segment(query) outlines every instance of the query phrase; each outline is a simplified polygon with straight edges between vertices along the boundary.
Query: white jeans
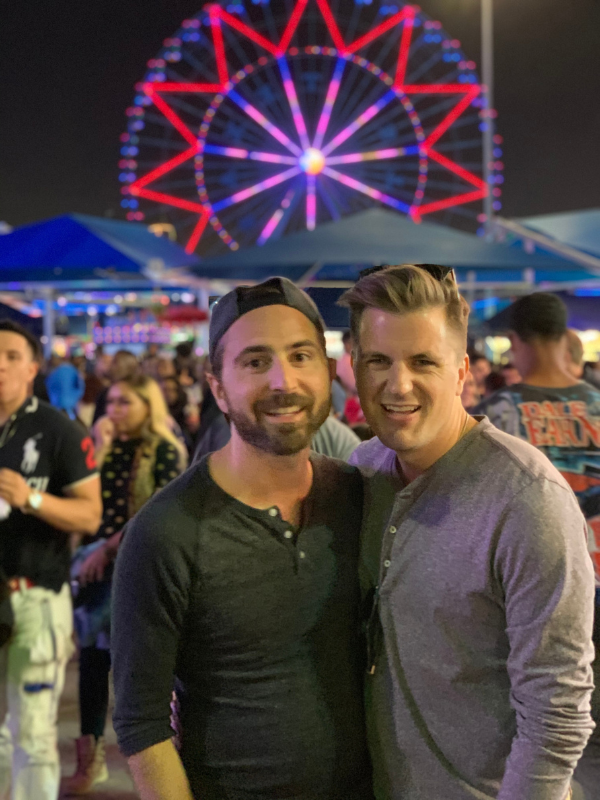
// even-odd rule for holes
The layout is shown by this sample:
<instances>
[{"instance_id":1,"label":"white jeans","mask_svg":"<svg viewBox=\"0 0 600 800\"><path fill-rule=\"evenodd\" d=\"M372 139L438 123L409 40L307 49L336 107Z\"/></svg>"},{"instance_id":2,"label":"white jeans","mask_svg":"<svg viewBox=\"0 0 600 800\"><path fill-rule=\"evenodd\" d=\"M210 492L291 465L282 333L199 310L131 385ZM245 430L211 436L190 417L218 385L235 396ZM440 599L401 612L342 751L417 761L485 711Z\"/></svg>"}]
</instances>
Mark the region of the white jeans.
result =
<instances>
[{"instance_id":1,"label":"white jeans","mask_svg":"<svg viewBox=\"0 0 600 800\"><path fill-rule=\"evenodd\" d=\"M57 720L58 704L64 685L66 665L73 651L72 636L73 611L69 584L64 584L60 593L38 587L26 588L23 581L21 588L11 596L15 622L12 638L0 651L0 790L0 800L7 799L12 777L11 800L57 800L60 782L60 766L57 742Z\"/></svg>"}]
</instances>

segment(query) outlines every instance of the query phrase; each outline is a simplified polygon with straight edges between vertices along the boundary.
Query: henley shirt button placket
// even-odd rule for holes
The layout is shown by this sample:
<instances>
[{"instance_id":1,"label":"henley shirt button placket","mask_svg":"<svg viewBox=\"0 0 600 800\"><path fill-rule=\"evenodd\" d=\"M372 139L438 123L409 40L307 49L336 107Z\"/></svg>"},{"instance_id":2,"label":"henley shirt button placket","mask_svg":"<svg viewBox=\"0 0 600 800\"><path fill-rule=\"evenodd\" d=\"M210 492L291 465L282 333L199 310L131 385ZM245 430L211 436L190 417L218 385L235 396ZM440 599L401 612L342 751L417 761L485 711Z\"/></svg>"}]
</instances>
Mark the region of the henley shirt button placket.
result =
<instances>
[{"instance_id":1,"label":"henley shirt button placket","mask_svg":"<svg viewBox=\"0 0 600 800\"><path fill-rule=\"evenodd\" d=\"M293 537L293 532L289 530L284 533L284 538L288 540L291 540Z\"/></svg>"},{"instance_id":2,"label":"henley shirt button placket","mask_svg":"<svg viewBox=\"0 0 600 800\"><path fill-rule=\"evenodd\" d=\"M276 517L278 513L277 508L273 507L268 510L269 515L272 517Z\"/></svg>"},{"instance_id":3,"label":"henley shirt button placket","mask_svg":"<svg viewBox=\"0 0 600 800\"><path fill-rule=\"evenodd\" d=\"M304 559L306 555L304 551L300 550L302 551L299 551L299 557L300 559Z\"/></svg>"},{"instance_id":4,"label":"henley shirt button placket","mask_svg":"<svg viewBox=\"0 0 600 800\"><path fill-rule=\"evenodd\" d=\"M384 566L386 569L390 567L391 565L391 561L388 559L384 561Z\"/></svg>"}]
</instances>

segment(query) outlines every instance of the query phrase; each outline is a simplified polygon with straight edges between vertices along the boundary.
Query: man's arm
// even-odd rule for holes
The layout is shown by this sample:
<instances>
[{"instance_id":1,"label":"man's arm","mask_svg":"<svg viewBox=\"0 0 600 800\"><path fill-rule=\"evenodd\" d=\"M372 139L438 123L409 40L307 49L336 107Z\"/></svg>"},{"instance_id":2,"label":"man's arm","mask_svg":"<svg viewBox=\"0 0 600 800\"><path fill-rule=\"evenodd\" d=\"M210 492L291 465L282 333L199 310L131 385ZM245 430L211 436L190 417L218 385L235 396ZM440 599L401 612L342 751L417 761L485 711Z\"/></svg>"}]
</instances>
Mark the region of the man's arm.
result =
<instances>
[{"instance_id":1,"label":"man's arm","mask_svg":"<svg viewBox=\"0 0 600 800\"><path fill-rule=\"evenodd\" d=\"M125 528L113 577L111 645L115 693L114 725L121 751L130 758L142 797L179 800L191 795L176 792L183 782L181 762L169 743L174 733L171 727L171 700L181 635L187 616L195 566L196 526L178 512L177 499L169 485L153 498Z\"/></svg>"},{"instance_id":2,"label":"man's arm","mask_svg":"<svg viewBox=\"0 0 600 800\"><path fill-rule=\"evenodd\" d=\"M63 498L47 493L41 493L42 503L38 510L27 507L27 500L32 491L21 474L9 469L0 469L0 497L4 498L13 508L18 508L39 518L56 529L67 532L78 532L84 534L95 534L101 522L102 514L102 507L99 475L94 475L64 490L70 496Z\"/></svg>"},{"instance_id":3,"label":"man's arm","mask_svg":"<svg viewBox=\"0 0 600 800\"><path fill-rule=\"evenodd\" d=\"M142 800L194 800L191 791L182 763L172 741L164 741L130 757L128 763L137 789Z\"/></svg>"},{"instance_id":4,"label":"man's arm","mask_svg":"<svg viewBox=\"0 0 600 800\"><path fill-rule=\"evenodd\" d=\"M510 649L507 665L511 686L511 704L516 712L517 732L512 744L498 800L565 800L569 789L571 775L593 728L590 712L590 698L593 686L591 664L594 654L591 638L593 615L594 581L592 566L586 547L585 522L573 494L557 473L556 482L541 477L531 482L512 503L500 532L494 568L505 595L507 630Z\"/></svg>"}]
</instances>

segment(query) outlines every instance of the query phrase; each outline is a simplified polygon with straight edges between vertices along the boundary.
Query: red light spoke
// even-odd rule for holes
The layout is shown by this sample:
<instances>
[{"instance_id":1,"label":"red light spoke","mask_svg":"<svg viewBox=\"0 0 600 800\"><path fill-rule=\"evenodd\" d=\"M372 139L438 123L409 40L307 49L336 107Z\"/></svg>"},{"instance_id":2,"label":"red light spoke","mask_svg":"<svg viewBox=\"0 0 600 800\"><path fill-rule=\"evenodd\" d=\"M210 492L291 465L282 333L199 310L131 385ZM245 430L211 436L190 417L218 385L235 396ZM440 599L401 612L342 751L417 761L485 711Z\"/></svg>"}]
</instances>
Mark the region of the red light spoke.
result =
<instances>
[{"instance_id":1,"label":"red light spoke","mask_svg":"<svg viewBox=\"0 0 600 800\"><path fill-rule=\"evenodd\" d=\"M211 6L209 13L216 59L219 81L223 84L227 83L228 79L228 72L221 23L219 15L215 10L216 6Z\"/></svg>"},{"instance_id":2,"label":"red light spoke","mask_svg":"<svg viewBox=\"0 0 600 800\"><path fill-rule=\"evenodd\" d=\"M476 86L471 89L466 96L462 98L457 105L435 129L426 139L425 146L428 148L437 142L441 137L461 115L472 102L475 97L479 94L480 87Z\"/></svg>"},{"instance_id":3,"label":"red light spoke","mask_svg":"<svg viewBox=\"0 0 600 800\"><path fill-rule=\"evenodd\" d=\"M178 166L194 156L198 151L198 145L193 146L168 161L163 163L153 170L137 180L130 186L130 190L134 188L141 188L145 186Z\"/></svg>"},{"instance_id":4,"label":"red light spoke","mask_svg":"<svg viewBox=\"0 0 600 800\"><path fill-rule=\"evenodd\" d=\"M414 9L411 7L404 7L402 10L392 16L387 20L376 27L363 36L357 39L345 48L345 53L353 53L365 46L397 25L410 15L414 16Z\"/></svg>"},{"instance_id":5,"label":"red light spoke","mask_svg":"<svg viewBox=\"0 0 600 800\"><path fill-rule=\"evenodd\" d=\"M298 0L298 1L293 11L287 26L281 38L278 49L278 56L283 54L287 49L291 41L293 35L300 21L309 0Z\"/></svg>"},{"instance_id":6,"label":"red light spoke","mask_svg":"<svg viewBox=\"0 0 600 800\"><path fill-rule=\"evenodd\" d=\"M408 85L401 87L405 94L423 93L427 94L450 93L461 93L459 94L469 93L474 91L475 97L479 92L481 87L476 85L472 85L468 87L462 84L425 84L421 85Z\"/></svg>"},{"instance_id":7,"label":"red light spoke","mask_svg":"<svg viewBox=\"0 0 600 800\"><path fill-rule=\"evenodd\" d=\"M188 242L185 247L185 251L189 254L192 254L195 250L198 243L206 227L209 218L208 213L204 212L199 218L197 223Z\"/></svg>"},{"instance_id":8,"label":"red light spoke","mask_svg":"<svg viewBox=\"0 0 600 800\"><path fill-rule=\"evenodd\" d=\"M171 92L208 93L216 93L223 90L224 87L220 84L196 83L186 83L164 82L162 83L149 83L144 85L144 90L148 93L149 91L158 92Z\"/></svg>"},{"instance_id":9,"label":"red light spoke","mask_svg":"<svg viewBox=\"0 0 600 800\"><path fill-rule=\"evenodd\" d=\"M142 188L131 191L134 196L142 197L160 203L189 211L204 213L206 209L199 203L197 203L173 196Z\"/></svg>"},{"instance_id":10,"label":"red light spoke","mask_svg":"<svg viewBox=\"0 0 600 800\"><path fill-rule=\"evenodd\" d=\"M417 223L423 215L446 209L453 206L467 203L482 199L486 194L486 190L484 189L455 196L441 200L428 203L416 208L414 206L409 213Z\"/></svg>"},{"instance_id":11,"label":"red light spoke","mask_svg":"<svg viewBox=\"0 0 600 800\"><path fill-rule=\"evenodd\" d=\"M161 97L155 92L151 92L150 96L156 106L189 144L196 146L197 140L196 136L192 133L186 125Z\"/></svg>"},{"instance_id":12,"label":"red light spoke","mask_svg":"<svg viewBox=\"0 0 600 800\"><path fill-rule=\"evenodd\" d=\"M406 73L412 38L414 19L414 10L411 9L411 13L405 19L402 35L399 51L398 63L395 81L395 85L399 87L403 85Z\"/></svg>"},{"instance_id":13,"label":"red light spoke","mask_svg":"<svg viewBox=\"0 0 600 800\"><path fill-rule=\"evenodd\" d=\"M278 55L278 47L270 41L238 19L230 14L220 6L212 6L219 17L231 27L238 31L257 44L265 49L273 55Z\"/></svg>"},{"instance_id":14,"label":"red light spoke","mask_svg":"<svg viewBox=\"0 0 600 800\"><path fill-rule=\"evenodd\" d=\"M486 183L473 173L465 169L453 161L449 159L432 149L427 152L429 157L447 169L480 189L485 190L487 196Z\"/></svg>"},{"instance_id":15,"label":"red light spoke","mask_svg":"<svg viewBox=\"0 0 600 800\"><path fill-rule=\"evenodd\" d=\"M325 21L326 25L333 40L335 48L343 52L346 50L345 43L337 25L335 18L328 4L327 0L316 0Z\"/></svg>"}]
</instances>

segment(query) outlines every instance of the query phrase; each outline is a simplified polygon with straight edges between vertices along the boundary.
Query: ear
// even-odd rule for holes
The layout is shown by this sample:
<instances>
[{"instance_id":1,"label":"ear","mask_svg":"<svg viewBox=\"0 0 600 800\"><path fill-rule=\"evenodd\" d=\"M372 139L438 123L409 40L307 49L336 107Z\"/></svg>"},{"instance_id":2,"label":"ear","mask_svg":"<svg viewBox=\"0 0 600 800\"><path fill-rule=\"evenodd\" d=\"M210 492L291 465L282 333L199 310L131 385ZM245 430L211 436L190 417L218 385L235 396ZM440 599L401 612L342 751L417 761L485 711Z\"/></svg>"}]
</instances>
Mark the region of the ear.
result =
<instances>
[{"instance_id":1,"label":"ear","mask_svg":"<svg viewBox=\"0 0 600 800\"><path fill-rule=\"evenodd\" d=\"M456 396L461 396L466 378L469 371L470 365L469 357L465 354L464 358L459 362L458 371L458 380L457 385Z\"/></svg>"},{"instance_id":2,"label":"ear","mask_svg":"<svg viewBox=\"0 0 600 800\"><path fill-rule=\"evenodd\" d=\"M35 378L37 375L39 371L40 365L37 361L32 361L30 365L29 381L27 382L32 382Z\"/></svg>"},{"instance_id":3,"label":"ear","mask_svg":"<svg viewBox=\"0 0 600 800\"><path fill-rule=\"evenodd\" d=\"M224 414L228 414L228 408L222 383L210 372L206 372L205 376L209 384L210 388L219 408Z\"/></svg>"}]
</instances>

